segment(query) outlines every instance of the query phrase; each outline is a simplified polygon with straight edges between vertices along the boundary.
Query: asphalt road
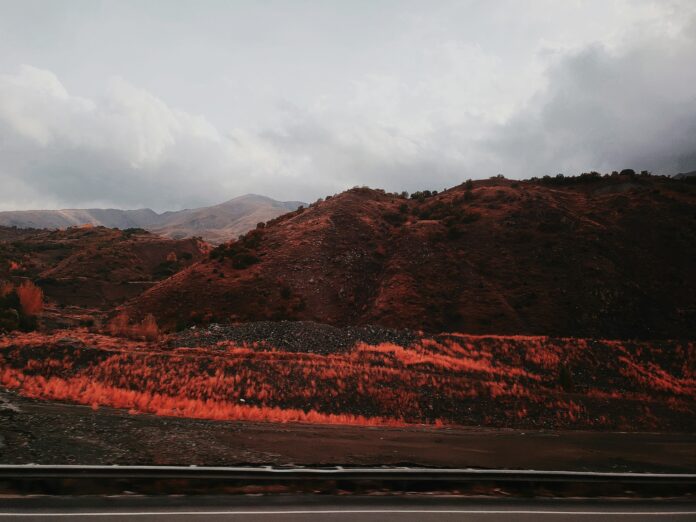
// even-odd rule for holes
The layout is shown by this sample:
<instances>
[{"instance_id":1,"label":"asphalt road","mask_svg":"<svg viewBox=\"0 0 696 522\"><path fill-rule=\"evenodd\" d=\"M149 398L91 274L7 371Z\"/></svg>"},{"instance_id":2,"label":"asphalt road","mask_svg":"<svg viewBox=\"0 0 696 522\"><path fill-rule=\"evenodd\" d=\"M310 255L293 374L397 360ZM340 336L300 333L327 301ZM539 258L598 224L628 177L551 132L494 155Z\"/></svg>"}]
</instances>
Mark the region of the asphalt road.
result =
<instances>
[{"instance_id":1,"label":"asphalt road","mask_svg":"<svg viewBox=\"0 0 696 522\"><path fill-rule=\"evenodd\" d=\"M135 520L139 522L190 521L290 521L294 522L317 521L334 521L338 522L367 521L371 522L386 521L511 521L604 521L625 520L633 522L642 521L696 521L696 501L568 500L468 499L447 497L333 497L329 496L305 497L259 497L244 496L240 497L180 497L24 498L0 499L0 520L43 521L71 520L88 521L118 521Z\"/></svg>"}]
</instances>

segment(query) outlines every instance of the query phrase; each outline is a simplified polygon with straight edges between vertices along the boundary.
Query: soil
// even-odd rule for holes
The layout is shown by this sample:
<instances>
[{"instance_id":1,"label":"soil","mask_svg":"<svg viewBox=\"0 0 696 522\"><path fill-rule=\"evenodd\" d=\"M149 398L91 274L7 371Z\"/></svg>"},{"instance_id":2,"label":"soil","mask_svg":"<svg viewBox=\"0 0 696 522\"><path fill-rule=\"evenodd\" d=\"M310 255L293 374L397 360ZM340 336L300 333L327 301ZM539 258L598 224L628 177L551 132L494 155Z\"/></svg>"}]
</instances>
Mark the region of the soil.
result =
<instances>
[{"instance_id":1,"label":"soil","mask_svg":"<svg viewBox=\"0 0 696 522\"><path fill-rule=\"evenodd\" d=\"M655 472L696 472L696 434L636 433L492 429L488 428L371 428L322 425L224 422L129 414L123 411L104 408L94 411L90 407L27 399L3 390L0 394L0 463L159 465L291 465L321 466L336 465L359 466L404 465L446 467Z\"/></svg>"}]
</instances>

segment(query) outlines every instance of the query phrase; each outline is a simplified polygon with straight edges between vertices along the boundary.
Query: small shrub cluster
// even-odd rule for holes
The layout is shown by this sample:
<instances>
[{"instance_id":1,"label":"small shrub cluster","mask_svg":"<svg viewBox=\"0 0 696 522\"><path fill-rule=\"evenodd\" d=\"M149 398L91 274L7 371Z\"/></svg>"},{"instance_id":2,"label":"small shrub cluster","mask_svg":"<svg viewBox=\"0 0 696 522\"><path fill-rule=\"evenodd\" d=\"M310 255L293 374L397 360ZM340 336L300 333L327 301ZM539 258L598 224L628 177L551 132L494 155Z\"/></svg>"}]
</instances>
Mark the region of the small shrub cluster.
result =
<instances>
[{"instance_id":1,"label":"small shrub cluster","mask_svg":"<svg viewBox=\"0 0 696 522\"><path fill-rule=\"evenodd\" d=\"M639 177L645 178L654 176L650 171L644 170L638 174L632 169L624 169L620 171L614 171L610 174L607 173L603 175L598 172L594 171L583 173L577 176L567 176L561 173L554 176L545 175L541 178L533 177L530 181L547 185L563 186L594 183L609 178L628 178L633 179Z\"/></svg>"},{"instance_id":2,"label":"small shrub cluster","mask_svg":"<svg viewBox=\"0 0 696 522\"><path fill-rule=\"evenodd\" d=\"M422 191L417 191L413 193L410 195L410 199L416 200L420 202L424 201L426 199L437 195L439 191L435 190L431 191L429 190L426 190Z\"/></svg>"},{"instance_id":3,"label":"small shrub cluster","mask_svg":"<svg viewBox=\"0 0 696 522\"><path fill-rule=\"evenodd\" d=\"M393 226L401 226L407 219L406 214L401 212L385 212L382 217L388 223Z\"/></svg>"},{"instance_id":4,"label":"small shrub cluster","mask_svg":"<svg viewBox=\"0 0 696 522\"><path fill-rule=\"evenodd\" d=\"M244 269L261 261L256 252L259 247L263 238L264 228L257 228L240 237L238 240L223 244L212 250L210 254L210 259L221 260L230 259L234 269Z\"/></svg>"},{"instance_id":5,"label":"small shrub cluster","mask_svg":"<svg viewBox=\"0 0 696 522\"><path fill-rule=\"evenodd\" d=\"M142 228L137 228L133 227L131 228L127 228L123 230L123 233L125 237L130 237L134 235L140 235L149 234L148 231Z\"/></svg>"},{"instance_id":6,"label":"small shrub cluster","mask_svg":"<svg viewBox=\"0 0 696 522\"><path fill-rule=\"evenodd\" d=\"M113 318L109 323L108 327L109 333L113 336L123 337L140 340L155 341L159 339L160 332L156 320L152 314L147 314L141 322L131 325L129 317L124 311Z\"/></svg>"},{"instance_id":7,"label":"small shrub cluster","mask_svg":"<svg viewBox=\"0 0 696 522\"><path fill-rule=\"evenodd\" d=\"M36 285L32 282L27 280L17 287L11 283L7 282L0 284L0 331L7 331L18 330L29 331L36 329L36 317L43 313L44 299L43 291Z\"/></svg>"}]
</instances>

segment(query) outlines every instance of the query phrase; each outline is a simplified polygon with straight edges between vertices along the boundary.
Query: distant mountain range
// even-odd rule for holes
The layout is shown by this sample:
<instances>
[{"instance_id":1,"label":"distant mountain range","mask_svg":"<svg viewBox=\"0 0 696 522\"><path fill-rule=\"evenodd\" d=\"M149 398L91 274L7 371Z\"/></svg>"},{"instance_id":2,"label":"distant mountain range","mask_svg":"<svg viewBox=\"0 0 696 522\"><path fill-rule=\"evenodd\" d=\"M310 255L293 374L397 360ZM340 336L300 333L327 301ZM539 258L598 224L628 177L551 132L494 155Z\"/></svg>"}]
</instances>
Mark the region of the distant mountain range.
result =
<instances>
[{"instance_id":1,"label":"distant mountain range","mask_svg":"<svg viewBox=\"0 0 696 522\"><path fill-rule=\"evenodd\" d=\"M166 212L159 214L150 209L125 210L115 209L78 209L10 211L0 212L0 226L32 228L59 229L87 224L123 229L132 228L142 228L166 237L177 239L194 236L200 236L207 241L214 243L221 243L234 238L255 227L258 222L264 222L296 209L305 203L296 201L282 202L261 195L247 194L214 206Z\"/></svg>"}]
</instances>

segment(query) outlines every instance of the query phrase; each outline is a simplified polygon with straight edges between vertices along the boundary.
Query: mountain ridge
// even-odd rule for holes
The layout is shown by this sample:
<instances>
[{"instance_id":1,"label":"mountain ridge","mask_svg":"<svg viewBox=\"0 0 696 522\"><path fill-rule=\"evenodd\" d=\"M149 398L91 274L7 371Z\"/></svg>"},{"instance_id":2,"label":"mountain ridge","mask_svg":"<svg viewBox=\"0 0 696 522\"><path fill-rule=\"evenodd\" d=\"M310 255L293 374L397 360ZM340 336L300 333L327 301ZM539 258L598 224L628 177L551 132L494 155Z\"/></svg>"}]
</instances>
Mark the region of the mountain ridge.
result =
<instances>
[{"instance_id":1,"label":"mountain ridge","mask_svg":"<svg viewBox=\"0 0 696 522\"><path fill-rule=\"evenodd\" d=\"M270 220L288 211L294 210L305 203L297 201L278 201L266 196L254 194L246 194L212 206L158 213L149 208L135 209L117 209L109 208L0 211L0 226L27 228L60 229L87 224L121 229L140 228L174 239L198 236L212 243L219 243L235 238L256 226L258 222ZM209 226L200 226L206 222Z\"/></svg>"}]
</instances>

